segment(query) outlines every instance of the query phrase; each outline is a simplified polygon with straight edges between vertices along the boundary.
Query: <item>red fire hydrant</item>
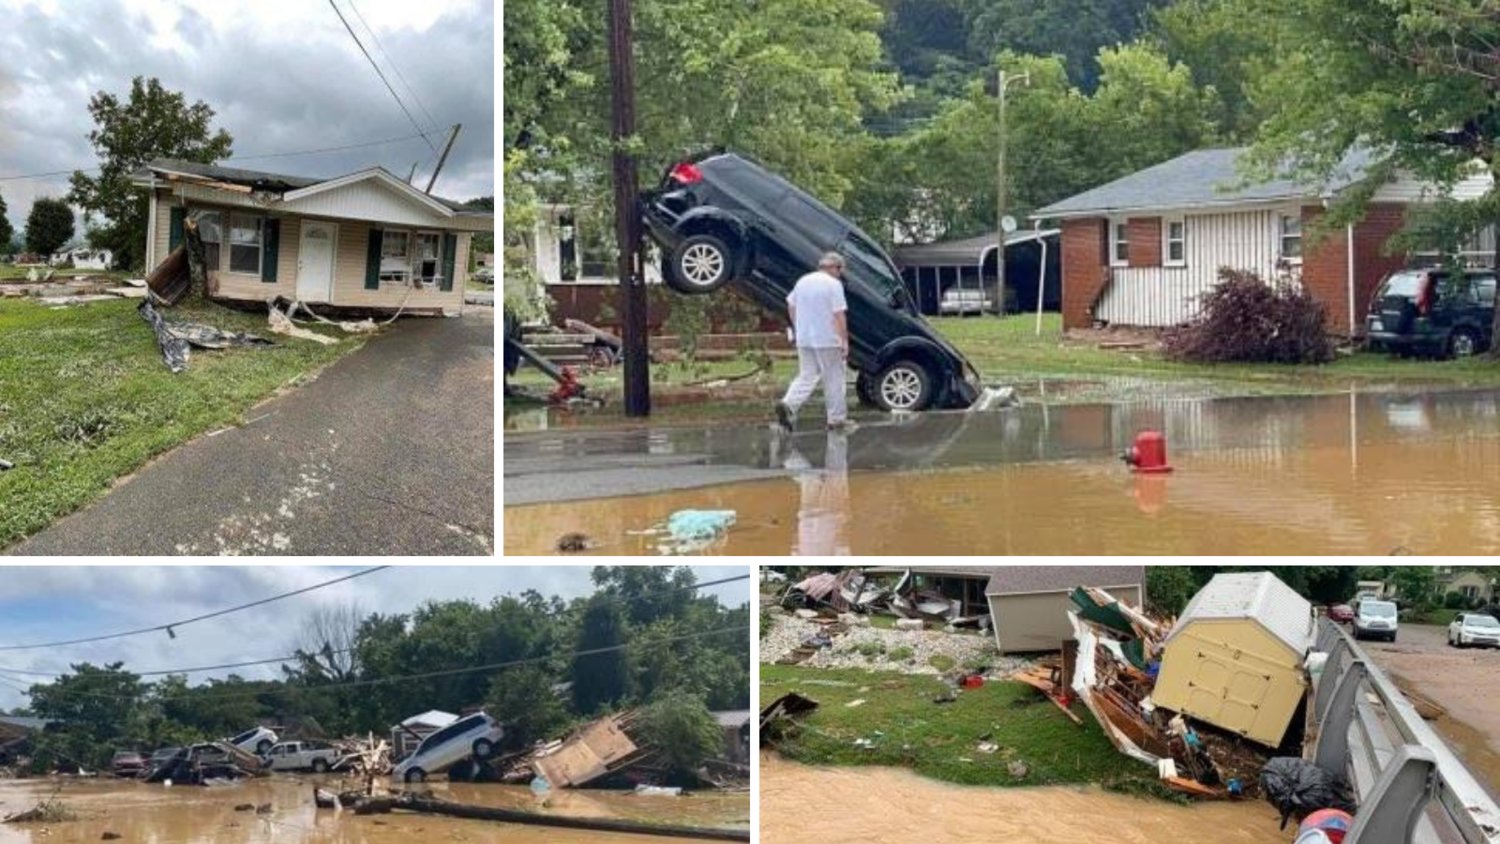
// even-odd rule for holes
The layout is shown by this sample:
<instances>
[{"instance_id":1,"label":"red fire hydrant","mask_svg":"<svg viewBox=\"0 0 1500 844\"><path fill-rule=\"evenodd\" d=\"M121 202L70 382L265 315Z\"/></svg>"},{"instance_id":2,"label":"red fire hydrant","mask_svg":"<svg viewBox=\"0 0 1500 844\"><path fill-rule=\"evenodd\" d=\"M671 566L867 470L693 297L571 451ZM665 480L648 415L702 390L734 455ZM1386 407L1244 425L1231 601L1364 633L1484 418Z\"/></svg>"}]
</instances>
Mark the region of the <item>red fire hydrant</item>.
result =
<instances>
[{"instance_id":1,"label":"red fire hydrant","mask_svg":"<svg viewBox=\"0 0 1500 844\"><path fill-rule=\"evenodd\" d=\"M571 367L563 367L561 371L561 377L553 391L549 395L549 401L554 404L566 404L570 399L585 394L585 387L577 379L576 375Z\"/></svg>"},{"instance_id":2,"label":"red fire hydrant","mask_svg":"<svg viewBox=\"0 0 1500 844\"><path fill-rule=\"evenodd\" d=\"M1161 431L1147 430L1138 433L1131 448L1122 455L1122 459L1131 466L1133 472L1149 474L1171 473L1172 469L1167 460L1165 436Z\"/></svg>"}]
</instances>

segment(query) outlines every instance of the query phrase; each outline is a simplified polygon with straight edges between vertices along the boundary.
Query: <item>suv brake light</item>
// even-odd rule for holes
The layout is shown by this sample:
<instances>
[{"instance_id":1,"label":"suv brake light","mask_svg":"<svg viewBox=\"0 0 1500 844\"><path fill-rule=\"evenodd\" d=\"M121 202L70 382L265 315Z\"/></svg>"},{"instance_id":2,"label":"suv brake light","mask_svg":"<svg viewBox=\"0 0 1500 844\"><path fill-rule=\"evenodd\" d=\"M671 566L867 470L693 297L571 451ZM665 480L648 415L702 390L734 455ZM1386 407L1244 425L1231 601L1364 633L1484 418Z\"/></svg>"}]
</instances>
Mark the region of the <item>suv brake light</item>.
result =
<instances>
[{"instance_id":1,"label":"suv brake light","mask_svg":"<svg viewBox=\"0 0 1500 844\"><path fill-rule=\"evenodd\" d=\"M1435 281L1431 276L1424 276L1419 291L1416 303L1418 313L1424 316L1428 314L1431 308Z\"/></svg>"},{"instance_id":2,"label":"suv brake light","mask_svg":"<svg viewBox=\"0 0 1500 844\"><path fill-rule=\"evenodd\" d=\"M689 185L698 183L703 180L703 175L701 170L697 165L690 162L682 162L673 167L670 172L670 178L682 185Z\"/></svg>"}]
</instances>

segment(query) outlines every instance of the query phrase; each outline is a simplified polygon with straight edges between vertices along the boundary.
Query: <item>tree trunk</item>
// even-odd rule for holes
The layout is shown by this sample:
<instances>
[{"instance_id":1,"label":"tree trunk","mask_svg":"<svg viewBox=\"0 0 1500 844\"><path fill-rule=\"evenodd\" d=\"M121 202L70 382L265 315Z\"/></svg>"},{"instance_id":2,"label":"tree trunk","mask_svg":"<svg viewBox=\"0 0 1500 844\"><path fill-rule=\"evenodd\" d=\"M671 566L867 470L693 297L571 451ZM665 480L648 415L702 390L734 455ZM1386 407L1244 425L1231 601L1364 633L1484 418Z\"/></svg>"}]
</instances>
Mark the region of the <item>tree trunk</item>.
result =
<instances>
[{"instance_id":1,"label":"tree trunk","mask_svg":"<svg viewBox=\"0 0 1500 844\"><path fill-rule=\"evenodd\" d=\"M206 252L199 232L195 214L188 214L183 221L185 251L188 259L189 279L188 296L206 297L207 290Z\"/></svg>"}]
</instances>

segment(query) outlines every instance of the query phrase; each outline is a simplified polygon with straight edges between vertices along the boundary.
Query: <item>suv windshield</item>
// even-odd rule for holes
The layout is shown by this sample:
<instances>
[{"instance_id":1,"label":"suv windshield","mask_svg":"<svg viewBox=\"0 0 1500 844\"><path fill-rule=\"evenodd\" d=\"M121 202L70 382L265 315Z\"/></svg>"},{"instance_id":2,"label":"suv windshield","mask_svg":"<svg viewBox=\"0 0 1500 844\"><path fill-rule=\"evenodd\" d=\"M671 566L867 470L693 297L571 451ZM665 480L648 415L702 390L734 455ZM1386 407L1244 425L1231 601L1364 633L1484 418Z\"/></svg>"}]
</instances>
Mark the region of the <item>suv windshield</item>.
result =
<instances>
[{"instance_id":1,"label":"suv windshield","mask_svg":"<svg viewBox=\"0 0 1500 844\"><path fill-rule=\"evenodd\" d=\"M1397 612L1395 604L1384 602L1365 602L1361 604L1361 614L1368 616L1379 618L1396 618Z\"/></svg>"}]
</instances>

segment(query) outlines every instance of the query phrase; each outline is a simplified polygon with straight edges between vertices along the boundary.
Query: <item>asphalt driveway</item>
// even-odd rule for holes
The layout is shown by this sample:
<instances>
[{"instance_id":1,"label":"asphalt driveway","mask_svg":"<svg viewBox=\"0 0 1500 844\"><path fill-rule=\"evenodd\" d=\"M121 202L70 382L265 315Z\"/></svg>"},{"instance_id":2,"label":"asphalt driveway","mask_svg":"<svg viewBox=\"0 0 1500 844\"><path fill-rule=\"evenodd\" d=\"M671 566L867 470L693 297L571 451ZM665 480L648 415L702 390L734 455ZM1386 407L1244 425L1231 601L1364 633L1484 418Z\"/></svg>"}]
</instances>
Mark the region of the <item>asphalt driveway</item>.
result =
<instances>
[{"instance_id":1,"label":"asphalt driveway","mask_svg":"<svg viewBox=\"0 0 1500 844\"><path fill-rule=\"evenodd\" d=\"M313 382L246 412L246 425L197 438L153 462L93 504L5 551L15 555L281 554L294 555L486 555L492 552L494 532L494 315L492 309L470 307L461 318L404 319L321 373Z\"/></svg>"}]
</instances>

